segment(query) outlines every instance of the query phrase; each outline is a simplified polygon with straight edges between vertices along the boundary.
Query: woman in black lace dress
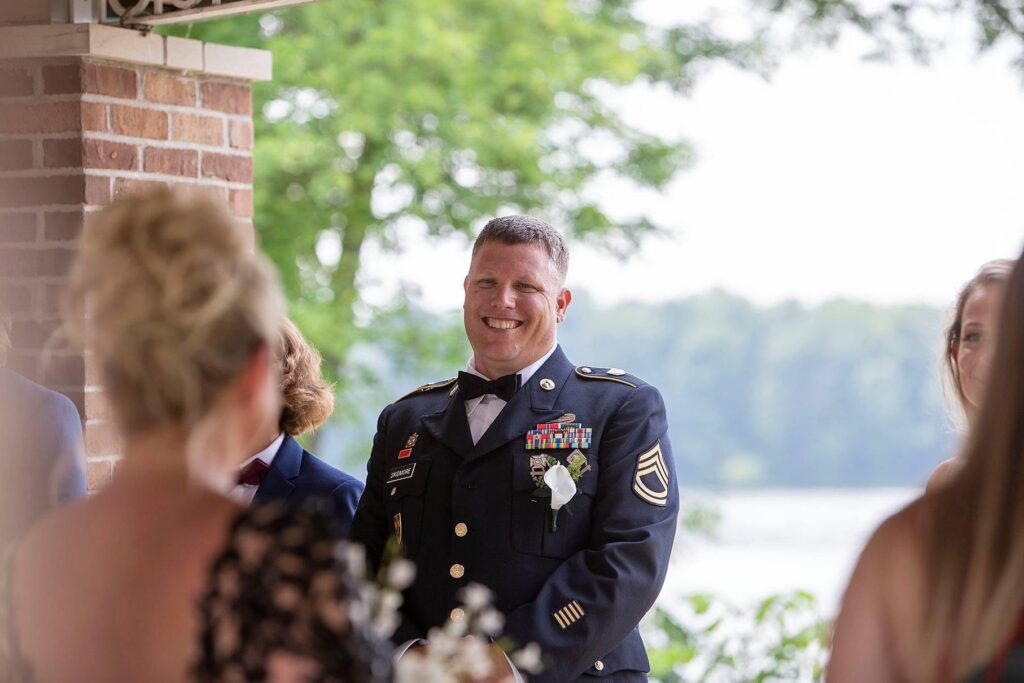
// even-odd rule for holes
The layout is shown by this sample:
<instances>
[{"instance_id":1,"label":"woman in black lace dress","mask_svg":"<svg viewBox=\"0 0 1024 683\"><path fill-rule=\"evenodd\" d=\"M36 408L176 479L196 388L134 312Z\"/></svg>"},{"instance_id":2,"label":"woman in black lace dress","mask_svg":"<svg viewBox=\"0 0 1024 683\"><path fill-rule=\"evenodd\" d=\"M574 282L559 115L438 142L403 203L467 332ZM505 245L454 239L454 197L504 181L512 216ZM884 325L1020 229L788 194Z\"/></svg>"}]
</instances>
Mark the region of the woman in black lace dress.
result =
<instances>
[{"instance_id":1,"label":"woman in black lace dress","mask_svg":"<svg viewBox=\"0 0 1024 683\"><path fill-rule=\"evenodd\" d=\"M389 649L371 630L359 586L345 564L352 550L340 542L332 521L317 514L272 507L243 509L213 491L228 490L254 430L281 412L279 382L272 359L284 308L272 270L218 203L179 191L159 189L121 201L92 218L84 232L65 307L68 332L87 347L86 363L103 393L88 397L89 418L113 423L89 425L95 433L116 426L120 436L109 448L122 456L113 483L89 501L54 513L19 542L3 563L0 611L0 679L19 682L304 681L377 681L390 679Z\"/></svg>"},{"instance_id":2,"label":"woman in black lace dress","mask_svg":"<svg viewBox=\"0 0 1024 683\"><path fill-rule=\"evenodd\" d=\"M832 683L881 683L902 681L993 683L997 681L1024 681L1024 264L1018 259L1005 286L992 365L959 465L952 476L882 524L863 551L846 593L836 625L828 679Z\"/></svg>"}]
</instances>

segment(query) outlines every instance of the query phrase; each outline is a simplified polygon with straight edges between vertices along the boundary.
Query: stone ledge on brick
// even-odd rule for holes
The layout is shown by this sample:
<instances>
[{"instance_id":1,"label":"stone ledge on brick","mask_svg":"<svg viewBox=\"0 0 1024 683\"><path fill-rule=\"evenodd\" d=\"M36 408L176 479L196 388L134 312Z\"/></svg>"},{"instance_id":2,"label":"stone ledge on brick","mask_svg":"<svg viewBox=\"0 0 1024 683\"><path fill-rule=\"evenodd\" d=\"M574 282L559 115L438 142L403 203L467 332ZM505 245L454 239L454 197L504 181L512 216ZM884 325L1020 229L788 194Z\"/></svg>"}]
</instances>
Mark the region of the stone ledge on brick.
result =
<instances>
[{"instance_id":1,"label":"stone ledge on brick","mask_svg":"<svg viewBox=\"0 0 1024 683\"><path fill-rule=\"evenodd\" d=\"M249 81L266 81L272 78L272 56L269 51L216 44L189 39L166 37L153 33L144 34L135 30L100 24L41 24L43 25L0 26L0 59L16 59L54 57L93 57L136 64L157 66Z\"/></svg>"}]
</instances>

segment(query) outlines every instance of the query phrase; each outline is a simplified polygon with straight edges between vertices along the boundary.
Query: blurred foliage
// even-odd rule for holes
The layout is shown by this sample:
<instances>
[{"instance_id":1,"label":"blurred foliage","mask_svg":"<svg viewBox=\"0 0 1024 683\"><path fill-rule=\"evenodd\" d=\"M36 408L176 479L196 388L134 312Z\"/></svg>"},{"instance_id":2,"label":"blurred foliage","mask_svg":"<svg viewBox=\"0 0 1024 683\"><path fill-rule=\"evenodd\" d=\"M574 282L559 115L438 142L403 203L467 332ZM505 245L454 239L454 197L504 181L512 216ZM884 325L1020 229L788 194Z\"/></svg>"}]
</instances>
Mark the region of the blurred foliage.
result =
<instances>
[{"instance_id":1,"label":"blurred foliage","mask_svg":"<svg viewBox=\"0 0 1024 683\"><path fill-rule=\"evenodd\" d=\"M660 683L726 683L810 682L822 680L829 646L830 623L822 618L815 598L807 592L797 591L792 593L773 595L763 600L753 609L740 609L707 594L696 594L684 597L674 611L656 608L641 625L651 664L651 680Z\"/></svg>"},{"instance_id":2,"label":"blurred foliage","mask_svg":"<svg viewBox=\"0 0 1024 683\"><path fill-rule=\"evenodd\" d=\"M698 537L713 541L717 541L722 518L722 514L717 504L710 499L700 500L694 500L685 495L680 502L678 525L679 530L685 532L688 538Z\"/></svg>"},{"instance_id":3,"label":"blurred foliage","mask_svg":"<svg viewBox=\"0 0 1024 683\"><path fill-rule=\"evenodd\" d=\"M753 67L762 57L757 39L737 42L720 38L706 25L655 27L636 19L633 0L409 0L401 3L366 0L327 0L286 10L165 30L216 42L270 49L274 55L274 81L256 86L255 221L262 245L281 270L294 319L323 353L340 384L344 406L352 380L367 381L367 368L352 369L350 350L380 337L381 318L396 320L401 313L369 306L359 300L361 254L368 244L397 252L410 234L471 236L489 217L527 211L546 218L576 237L625 255L656 227L641 212L626 220L613 220L584 190L597 177L624 177L642 188L662 189L678 170L690 165L692 153L684 141L651 134L625 122L598 94L603 88L642 83L684 93L708 65L722 61Z\"/></svg>"},{"instance_id":4,"label":"blurred foliage","mask_svg":"<svg viewBox=\"0 0 1024 683\"><path fill-rule=\"evenodd\" d=\"M977 26L976 37L979 49L984 50L1003 42L1013 44L1018 55L1014 63L1016 68L1024 70L1024 6L1019 2L1000 0L908 0L881 2L874 0L751 0L756 7L767 8L773 13L796 18L804 40L822 40L828 44L834 43L846 28L853 27L873 39L876 49L867 56L874 58L887 58L900 51L907 50L918 59L925 60L936 50L943 48L947 27L942 19L961 14L970 14Z\"/></svg>"}]
</instances>

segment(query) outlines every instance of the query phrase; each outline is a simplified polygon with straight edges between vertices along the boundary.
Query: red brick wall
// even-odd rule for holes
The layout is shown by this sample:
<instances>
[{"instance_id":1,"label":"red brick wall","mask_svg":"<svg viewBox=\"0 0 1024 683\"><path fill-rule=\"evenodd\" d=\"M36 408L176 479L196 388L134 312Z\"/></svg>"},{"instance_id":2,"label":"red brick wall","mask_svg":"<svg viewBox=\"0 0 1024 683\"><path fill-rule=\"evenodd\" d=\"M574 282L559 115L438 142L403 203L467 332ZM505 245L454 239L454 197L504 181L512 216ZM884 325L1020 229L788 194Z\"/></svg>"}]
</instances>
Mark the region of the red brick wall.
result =
<instances>
[{"instance_id":1,"label":"red brick wall","mask_svg":"<svg viewBox=\"0 0 1024 683\"><path fill-rule=\"evenodd\" d=\"M108 483L118 460L119 442L88 355L43 349L59 324L58 299L86 216L123 193L153 182L202 186L227 202L241 223L252 229L252 103L249 83L150 67L80 59L56 61L0 62L0 273L13 317L11 368L72 397L84 419L90 490Z\"/></svg>"}]
</instances>

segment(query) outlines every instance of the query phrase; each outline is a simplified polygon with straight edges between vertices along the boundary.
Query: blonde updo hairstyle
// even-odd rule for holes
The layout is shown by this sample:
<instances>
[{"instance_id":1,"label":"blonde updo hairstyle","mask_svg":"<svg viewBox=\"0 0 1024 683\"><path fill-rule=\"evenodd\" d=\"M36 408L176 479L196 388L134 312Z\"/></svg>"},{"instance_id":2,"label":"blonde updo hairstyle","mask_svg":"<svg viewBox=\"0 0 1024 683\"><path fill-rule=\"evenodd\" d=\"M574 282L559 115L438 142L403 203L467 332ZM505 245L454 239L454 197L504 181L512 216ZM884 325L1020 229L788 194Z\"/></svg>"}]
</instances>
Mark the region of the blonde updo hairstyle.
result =
<instances>
[{"instance_id":1,"label":"blonde updo hairstyle","mask_svg":"<svg viewBox=\"0 0 1024 683\"><path fill-rule=\"evenodd\" d=\"M1009 279L1016 261L1005 259L998 259L983 264L975 276L962 287L950 315L950 321L946 329L943 362L944 370L943 377L944 391L953 421L959 424L967 421L973 413L973 409L963 389L957 357L957 351L961 338L964 313L968 299L979 289L996 283L1005 285Z\"/></svg>"},{"instance_id":2,"label":"blonde updo hairstyle","mask_svg":"<svg viewBox=\"0 0 1024 683\"><path fill-rule=\"evenodd\" d=\"M223 388L243 371L256 350L267 345L275 355L284 306L275 273L265 258L253 249L222 203L198 192L160 186L120 199L88 220L63 302L66 328L72 339L92 351L105 392L121 428L129 434L165 424L191 428L210 412Z\"/></svg>"},{"instance_id":3,"label":"blonde updo hairstyle","mask_svg":"<svg viewBox=\"0 0 1024 683\"><path fill-rule=\"evenodd\" d=\"M280 426L282 431L291 436L297 437L322 425L332 414L334 407L334 397L331 385L322 379L321 370L322 357L318 351L308 343L296 326L289 320L284 320L281 332L280 360L282 381L283 407Z\"/></svg>"}]
</instances>

